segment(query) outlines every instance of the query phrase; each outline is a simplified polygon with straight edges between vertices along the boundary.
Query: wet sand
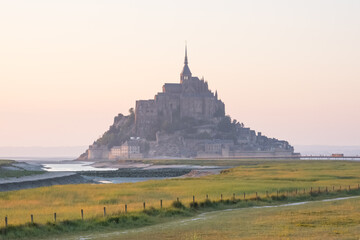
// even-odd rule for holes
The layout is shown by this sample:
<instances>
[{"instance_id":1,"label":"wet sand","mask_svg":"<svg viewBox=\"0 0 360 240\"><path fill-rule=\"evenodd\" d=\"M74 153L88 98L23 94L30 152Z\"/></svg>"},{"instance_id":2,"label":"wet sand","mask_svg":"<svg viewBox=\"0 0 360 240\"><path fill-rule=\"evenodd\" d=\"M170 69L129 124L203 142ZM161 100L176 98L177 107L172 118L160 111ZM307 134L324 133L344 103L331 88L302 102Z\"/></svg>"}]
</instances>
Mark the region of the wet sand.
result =
<instances>
[{"instance_id":1,"label":"wet sand","mask_svg":"<svg viewBox=\"0 0 360 240\"><path fill-rule=\"evenodd\" d=\"M15 178L0 178L0 191L9 191L55 185L90 183L100 183L93 179L101 177L106 178L170 178L200 177L209 175L218 174L224 169L229 167L204 166L184 165L156 165L133 162L96 162L90 165L99 169L98 171L88 171L76 172L70 171L56 172L46 172L39 174ZM15 162L11 165L6 167L11 171L21 170L36 171L43 171L42 164L36 163ZM107 168L109 167L119 169L114 171L102 171L101 168Z\"/></svg>"}]
</instances>

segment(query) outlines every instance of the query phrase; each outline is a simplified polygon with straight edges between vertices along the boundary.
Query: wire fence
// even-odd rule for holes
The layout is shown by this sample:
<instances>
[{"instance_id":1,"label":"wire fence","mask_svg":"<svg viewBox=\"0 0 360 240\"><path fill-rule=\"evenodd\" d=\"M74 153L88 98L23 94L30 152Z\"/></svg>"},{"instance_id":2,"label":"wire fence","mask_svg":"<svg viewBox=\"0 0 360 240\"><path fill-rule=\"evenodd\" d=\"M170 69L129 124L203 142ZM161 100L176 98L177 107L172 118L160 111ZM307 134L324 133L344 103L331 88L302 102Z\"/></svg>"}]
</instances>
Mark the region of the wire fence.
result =
<instances>
[{"instance_id":1,"label":"wire fence","mask_svg":"<svg viewBox=\"0 0 360 240\"><path fill-rule=\"evenodd\" d=\"M107 217L122 214L127 214L131 212L136 212L145 211L148 209L160 209L170 208L175 202L187 205L191 208L197 205L197 200L205 202L215 202L219 203L224 202L228 202L237 203L243 201L273 201L290 200L293 198L303 196L318 196L321 194L340 192L352 192L357 193L360 188L360 183L355 186L351 186L351 185L335 187L336 186L327 187L329 186L323 187L298 188L291 190L278 190L275 192L271 191L259 192L238 192L226 196L221 194L212 198L207 194L199 198L195 195L184 199L176 198L176 200L163 199L159 199L157 207L153 202L149 206L148 202L144 201L141 203L133 203L131 209L129 209L129 204L126 203L122 204L112 205L112 207L104 206L101 209L101 215L98 210L95 214L89 214L90 217L86 217L88 212L85 212L84 208L79 209L79 217L72 220L83 220L101 217ZM59 222L59 215L64 215L60 212L47 213L47 222L58 223ZM44 223L42 222L36 222L36 213L31 213L29 217L24 216L24 220L23 224L29 223L31 224ZM11 219L7 214L4 218L3 226L1 228L5 229L11 225ZM63 218L62 221L68 221L70 218Z\"/></svg>"}]
</instances>

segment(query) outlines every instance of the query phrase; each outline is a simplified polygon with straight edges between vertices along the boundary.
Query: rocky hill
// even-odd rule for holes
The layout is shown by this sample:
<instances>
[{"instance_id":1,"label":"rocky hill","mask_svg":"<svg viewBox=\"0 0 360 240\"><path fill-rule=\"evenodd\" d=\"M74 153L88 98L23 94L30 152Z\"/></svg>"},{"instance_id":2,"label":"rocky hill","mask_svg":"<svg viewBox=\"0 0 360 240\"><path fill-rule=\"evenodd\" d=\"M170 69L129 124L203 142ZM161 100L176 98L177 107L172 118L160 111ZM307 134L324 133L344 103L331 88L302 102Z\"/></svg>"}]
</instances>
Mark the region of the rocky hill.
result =
<instances>
[{"instance_id":1,"label":"rocky hill","mask_svg":"<svg viewBox=\"0 0 360 240\"><path fill-rule=\"evenodd\" d=\"M188 65L187 52L185 53L184 67L180 75L180 83L165 83L161 92L157 93L152 100L137 100L135 110L131 108L127 116L120 114L114 118L114 122L101 138L97 139L79 159L87 160L110 159L114 160L120 159L152 157L203 157L207 158L232 157L263 157L290 156L294 154L293 147L287 142L273 138L269 138L246 127L241 123L225 114L225 104L218 98L218 94L209 90L207 81L193 76Z\"/></svg>"}]
</instances>

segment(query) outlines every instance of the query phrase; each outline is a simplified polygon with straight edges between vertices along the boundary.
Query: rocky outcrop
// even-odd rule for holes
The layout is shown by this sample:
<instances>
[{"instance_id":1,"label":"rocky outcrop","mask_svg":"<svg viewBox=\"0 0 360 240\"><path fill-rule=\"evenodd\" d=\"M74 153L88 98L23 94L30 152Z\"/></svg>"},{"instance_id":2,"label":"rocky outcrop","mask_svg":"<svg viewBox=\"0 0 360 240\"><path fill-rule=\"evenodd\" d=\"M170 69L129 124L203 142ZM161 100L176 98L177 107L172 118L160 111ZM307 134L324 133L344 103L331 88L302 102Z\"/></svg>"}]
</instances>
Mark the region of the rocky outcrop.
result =
<instances>
[{"instance_id":1,"label":"rocky outcrop","mask_svg":"<svg viewBox=\"0 0 360 240\"><path fill-rule=\"evenodd\" d=\"M217 91L213 92L209 89L206 81L193 76L188 65L187 55L185 57L184 66L180 76L180 83L165 83L161 92L157 93L152 100L137 100L135 111L131 108L128 117L121 114L117 115L108 131L91 145L85 154L81 155L79 159L84 160L112 159L111 151L120 156L126 155L119 152L126 148L120 146L129 140L139 140L139 147L141 144L141 153L135 156L154 157L230 157L258 155L262 156L292 156L295 150L288 142L264 136L238 122L225 114L225 104L218 97ZM118 147L111 150L114 146Z\"/></svg>"}]
</instances>

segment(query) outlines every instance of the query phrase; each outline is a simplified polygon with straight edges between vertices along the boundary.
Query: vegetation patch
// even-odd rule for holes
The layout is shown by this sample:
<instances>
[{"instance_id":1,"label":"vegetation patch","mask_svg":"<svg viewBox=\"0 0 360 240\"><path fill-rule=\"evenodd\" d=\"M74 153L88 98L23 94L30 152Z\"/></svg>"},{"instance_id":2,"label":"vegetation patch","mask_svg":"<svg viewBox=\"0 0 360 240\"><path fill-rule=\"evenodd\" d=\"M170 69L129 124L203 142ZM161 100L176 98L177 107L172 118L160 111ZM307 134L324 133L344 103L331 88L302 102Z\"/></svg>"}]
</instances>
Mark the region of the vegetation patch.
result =
<instances>
[{"instance_id":1,"label":"vegetation patch","mask_svg":"<svg viewBox=\"0 0 360 240\"><path fill-rule=\"evenodd\" d=\"M171 205L173 207L177 209L185 209L185 207L182 202L177 200L178 201L173 201Z\"/></svg>"},{"instance_id":2,"label":"vegetation patch","mask_svg":"<svg viewBox=\"0 0 360 240\"><path fill-rule=\"evenodd\" d=\"M17 163L13 160L7 160L3 159L2 161L0 158L0 179L3 178L8 178L17 177L15 178L26 176L35 175L44 173L44 171L39 171L27 170L12 164Z\"/></svg>"},{"instance_id":3,"label":"vegetation patch","mask_svg":"<svg viewBox=\"0 0 360 240\"><path fill-rule=\"evenodd\" d=\"M15 162L14 160L0 159L0 168L2 166L6 166L10 165Z\"/></svg>"},{"instance_id":4,"label":"vegetation patch","mask_svg":"<svg viewBox=\"0 0 360 240\"><path fill-rule=\"evenodd\" d=\"M16 170L12 170L0 168L0 178L10 178L14 177L19 178L19 177L35 175L42 174L45 172L41 171L36 171L20 170L21 169Z\"/></svg>"},{"instance_id":5,"label":"vegetation patch","mask_svg":"<svg viewBox=\"0 0 360 240\"><path fill-rule=\"evenodd\" d=\"M119 199L111 198L113 199L104 199L99 201L99 204L107 205L108 204L117 204L119 203Z\"/></svg>"},{"instance_id":6,"label":"vegetation patch","mask_svg":"<svg viewBox=\"0 0 360 240\"><path fill-rule=\"evenodd\" d=\"M242 200L238 198L227 199L215 201L206 200L198 202L194 201L187 206L179 200L173 201L169 208L158 208L150 207L140 211L129 213L118 213L107 216L99 216L84 220L66 220L55 222L47 222L46 224L28 223L16 226L11 225L0 229L2 237L8 239L35 239L43 237L50 237L56 234L73 233L79 232L104 231L114 229L130 229L166 222L175 218L180 218L192 216L204 212L216 210L221 210L231 208L246 208L254 206L281 205L280 204L324 199L329 198L343 197L356 195L360 195L360 189L354 189L349 191L319 192L316 194L300 194L289 196L284 195L252 198ZM335 222L329 222L328 225L349 225L360 224L360 222L344 218L339 219ZM295 225L301 227L311 228L316 226L317 222L300 222ZM325 212L318 212L318 214L309 213L309 215L323 215Z\"/></svg>"}]
</instances>

